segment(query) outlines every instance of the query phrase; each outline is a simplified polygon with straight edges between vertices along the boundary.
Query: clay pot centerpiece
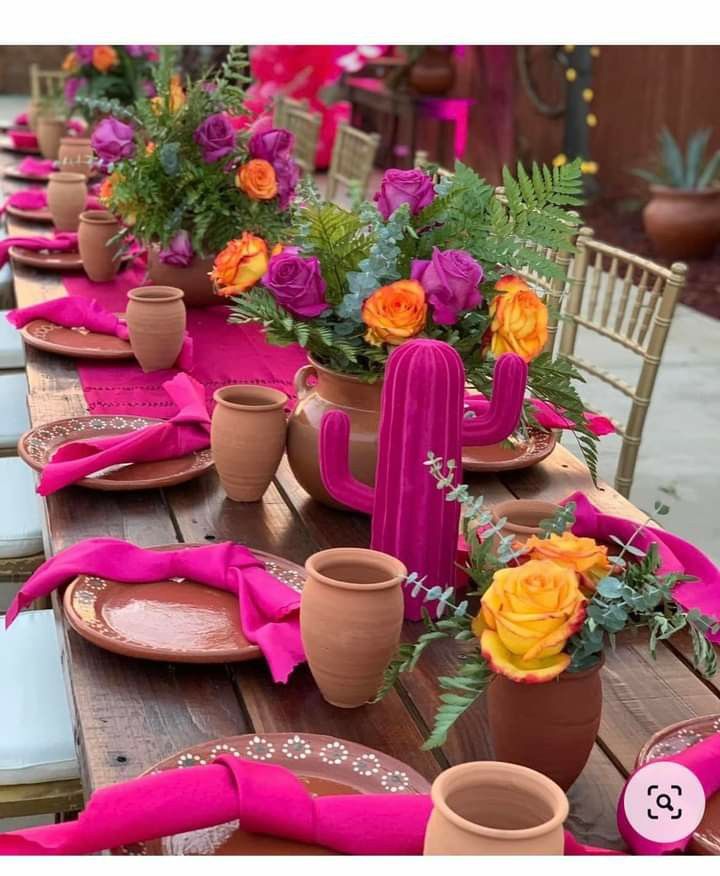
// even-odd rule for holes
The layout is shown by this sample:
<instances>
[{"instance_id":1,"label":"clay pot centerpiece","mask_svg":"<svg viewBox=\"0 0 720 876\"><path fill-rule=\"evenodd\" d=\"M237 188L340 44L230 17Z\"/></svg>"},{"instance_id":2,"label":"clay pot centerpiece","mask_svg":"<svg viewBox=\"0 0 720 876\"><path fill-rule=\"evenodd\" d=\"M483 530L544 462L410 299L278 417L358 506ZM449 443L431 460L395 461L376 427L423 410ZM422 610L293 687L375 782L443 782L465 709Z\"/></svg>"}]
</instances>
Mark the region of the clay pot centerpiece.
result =
<instances>
[{"instance_id":1,"label":"clay pot centerpiece","mask_svg":"<svg viewBox=\"0 0 720 876\"><path fill-rule=\"evenodd\" d=\"M79 224L79 218L85 207L87 196L87 180L85 174L65 172L55 172L50 175L47 193L48 205L56 230L66 232L74 232L78 230Z\"/></svg>"},{"instance_id":2,"label":"clay pot centerpiece","mask_svg":"<svg viewBox=\"0 0 720 876\"><path fill-rule=\"evenodd\" d=\"M89 138L77 137L63 137L60 141L58 153L58 163L62 171L81 173L89 178L93 173L94 152Z\"/></svg>"},{"instance_id":3,"label":"clay pot centerpiece","mask_svg":"<svg viewBox=\"0 0 720 876\"><path fill-rule=\"evenodd\" d=\"M106 282L112 279L118 271L119 265L120 240L115 240L121 228L119 220L108 211L98 210L89 210L81 213L79 217L78 246L84 269L89 279L95 282Z\"/></svg>"},{"instance_id":4,"label":"clay pot centerpiece","mask_svg":"<svg viewBox=\"0 0 720 876\"><path fill-rule=\"evenodd\" d=\"M38 140L38 144L43 158L54 160L58 158L61 140L65 135L67 128L67 123L65 119L42 115L37 118L36 125L36 132Z\"/></svg>"},{"instance_id":5,"label":"clay pot centerpiece","mask_svg":"<svg viewBox=\"0 0 720 876\"><path fill-rule=\"evenodd\" d=\"M537 500L521 500L509 500L495 504L492 508L493 523L497 524L502 518L506 521L499 532L504 536L511 535L516 543L523 543L532 536L541 536L540 523L544 520L552 519L559 509L558 505L548 502Z\"/></svg>"},{"instance_id":6,"label":"clay pot centerpiece","mask_svg":"<svg viewBox=\"0 0 720 876\"><path fill-rule=\"evenodd\" d=\"M183 300L183 291L177 288L161 286L148 286L133 289L128 292L128 303L126 316L130 342L133 352L144 371L149 372L173 367L182 349L186 328L186 312Z\"/></svg>"},{"instance_id":7,"label":"clay pot centerpiece","mask_svg":"<svg viewBox=\"0 0 720 876\"><path fill-rule=\"evenodd\" d=\"M215 296L209 274L213 267L213 257L203 258L194 255L189 265L185 267L164 262L159 257L160 248L156 245L148 247L148 274L152 282L158 285L171 286L182 289L186 307L203 307L221 304L222 300Z\"/></svg>"}]
</instances>

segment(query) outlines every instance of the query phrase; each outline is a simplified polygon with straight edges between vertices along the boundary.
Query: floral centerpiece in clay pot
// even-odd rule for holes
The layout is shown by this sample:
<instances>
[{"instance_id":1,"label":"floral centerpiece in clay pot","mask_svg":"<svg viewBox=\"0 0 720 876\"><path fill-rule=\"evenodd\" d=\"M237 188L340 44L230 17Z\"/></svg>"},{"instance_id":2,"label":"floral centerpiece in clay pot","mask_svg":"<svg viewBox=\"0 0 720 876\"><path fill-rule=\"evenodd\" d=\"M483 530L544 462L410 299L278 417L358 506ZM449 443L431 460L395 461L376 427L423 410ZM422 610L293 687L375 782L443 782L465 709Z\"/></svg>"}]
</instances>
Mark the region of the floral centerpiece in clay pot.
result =
<instances>
[{"instance_id":1,"label":"floral centerpiece in clay pot","mask_svg":"<svg viewBox=\"0 0 720 876\"><path fill-rule=\"evenodd\" d=\"M572 383L580 377L569 362L544 351L548 340L548 305L517 273L525 268L545 277L562 277L562 268L544 255L546 247L569 252L579 217L562 207L580 203L581 177L578 163L551 170L534 167L531 177L519 166L517 180L506 170L504 196L460 162L453 177L437 181L431 169L387 170L374 200L349 209L322 200L310 183L302 182L286 247L272 251L266 246L267 268L257 281L242 284L226 283L216 269L218 292L233 295L232 321L261 323L271 344L300 343L309 353L311 364L299 372L295 381L299 400L288 425L288 460L298 480L313 497L333 505L320 479L316 438L324 412L340 407L351 421L350 464L352 475L371 486L374 479L381 382L390 351L411 339L423 336L448 342L461 354L468 378L483 394L491 395L494 362L503 352L518 352L529 364L528 392L561 408L573 424L591 466L595 463L594 434L585 422L583 405ZM527 421L535 423L528 407Z\"/></svg>"},{"instance_id":2,"label":"floral centerpiece in clay pot","mask_svg":"<svg viewBox=\"0 0 720 876\"><path fill-rule=\"evenodd\" d=\"M122 218L135 239L149 247L148 271L154 284L181 287L188 306L204 306L220 303L213 293L209 276L215 255L240 233L261 237L269 246L287 238L290 219L289 205L299 173L291 156L293 137L287 132L277 132L286 142L282 166L257 158L252 151L252 131L238 131L237 122L244 112L246 58L243 50L233 47L221 69L196 82L184 81L174 70L174 53L168 49L161 50L161 59L155 70L155 96L140 98L130 109L113 105L112 114L97 125L92 138L93 148L109 174L100 192L107 207Z\"/></svg>"}]
</instances>

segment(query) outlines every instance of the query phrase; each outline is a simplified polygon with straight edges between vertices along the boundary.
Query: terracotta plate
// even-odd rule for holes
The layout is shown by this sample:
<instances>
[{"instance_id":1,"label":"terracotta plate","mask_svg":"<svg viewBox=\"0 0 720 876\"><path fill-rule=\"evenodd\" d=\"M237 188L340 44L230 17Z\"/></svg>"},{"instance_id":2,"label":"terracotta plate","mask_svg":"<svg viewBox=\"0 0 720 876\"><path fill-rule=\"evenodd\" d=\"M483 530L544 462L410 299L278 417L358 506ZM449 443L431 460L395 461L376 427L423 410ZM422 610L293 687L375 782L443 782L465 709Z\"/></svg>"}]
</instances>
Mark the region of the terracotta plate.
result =
<instances>
[{"instance_id":1,"label":"terracotta plate","mask_svg":"<svg viewBox=\"0 0 720 876\"><path fill-rule=\"evenodd\" d=\"M37 251L23 248L19 246L11 246L9 253L14 262L43 270L62 271L82 270L83 263L79 252L61 252ZM121 255L121 266L133 259L137 253L127 253Z\"/></svg>"},{"instance_id":2,"label":"terracotta plate","mask_svg":"<svg viewBox=\"0 0 720 876\"><path fill-rule=\"evenodd\" d=\"M126 584L97 577L80 576L69 585L64 594L64 609L69 623L79 634L101 648L127 656L151 660L190 663L220 663L252 660L261 657L261 650L245 638L241 627L237 596L191 581L178 579L138 584ZM253 551L265 564L268 572L294 590L301 591L305 578L304 568L282 558L260 551ZM163 549L177 548L183 545L170 545Z\"/></svg>"},{"instance_id":3,"label":"terracotta plate","mask_svg":"<svg viewBox=\"0 0 720 876\"><path fill-rule=\"evenodd\" d=\"M49 174L30 174L22 172L19 168L19 165L12 165L4 168L2 172L6 178L11 179L41 183L47 183L49 180Z\"/></svg>"},{"instance_id":4,"label":"terracotta plate","mask_svg":"<svg viewBox=\"0 0 720 876\"><path fill-rule=\"evenodd\" d=\"M95 415L58 420L25 432L18 442L18 453L34 470L41 471L59 446L72 441L126 433L163 421L155 418L115 415ZM180 458L115 466L78 481L76 485L104 491L122 491L169 487L196 478L213 467L211 450L207 449L189 454Z\"/></svg>"},{"instance_id":5,"label":"terracotta plate","mask_svg":"<svg viewBox=\"0 0 720 876\"><path fill-rule=\"evenodd\" d=\"M23 221L31 222L52 224L53 220L50 211L47 207L34 209L24 209L16 207L10 204L6 207L6 212L10 215Z\"/></svg>"},{"instance_id":6,"label":"terracotta plate","mask_svg":"<svg viewBox=\"0 0 720 876\"><path fill-rule=\"evenodd\" d=\"M25 343L33 347L52 353L79 358L110 359L122 359L133 358L133 353L129 342L113 335L92 332L82 327L70 328L58 325L46 319L36 319L26 324L20 331Z\"/></svg>"},{"instance_id":7,"label":"terracotta plate","mask_svg":"<svg viewBox=\"0 0 720 876\"><path fill-rule=\"evenodd\" d=\"M188 768L212 762L217 756L231 754L238 757L282 765L297 775L314 795L321 796L356 794L410 793L428 794L431 784L415 771L401 762L383 753L352 742L335 737L291 732L229 737L190 748L159 763L144 774L182 767ZM335 853L326 849L293 841L242 832L236 821L214 827L116 849L113 854L128 855L331 855Z\"/></svg>"},{"instance_id":8,"label":"terracotta plate","mask_svg":"<svg viewBox=\"0 0 720 876\"><path fill-rule=\"evenodd\" d=\"M658 758L676 754L714 734L720 732L720 715L716 714L693 718L667 727L655 734L639 752L636 763L637 768ZM720 794L715 794L707 803L704 816L687 849L689 853L712 855L720 855Z\"/></svg>"},{"instance_id":9,"label":"terracotta plate","mask_svg":"<svg viewBox=\"0 0 720 876\"><path fill-rule=\"evenodd\" d=\"M0 138L0 148L6 151L18 153L22 154L39 155L41 154L39 147L19 146L15 145L9 136L4 136Z\"/></svg>"},{"instance_id":10,"label":"terracotta plate","mask_svg":"<svg viewBox=\"0 0 720 876\"><path fill-rule=\"evenodd\" d=\"M537 428L530 428L528 438L511 437L508 442L480 447L463 447L463 466L464 470L490 473L527 468L545 459L554 449L556 442L554 434Z\"/></svg>"}]
</instances>

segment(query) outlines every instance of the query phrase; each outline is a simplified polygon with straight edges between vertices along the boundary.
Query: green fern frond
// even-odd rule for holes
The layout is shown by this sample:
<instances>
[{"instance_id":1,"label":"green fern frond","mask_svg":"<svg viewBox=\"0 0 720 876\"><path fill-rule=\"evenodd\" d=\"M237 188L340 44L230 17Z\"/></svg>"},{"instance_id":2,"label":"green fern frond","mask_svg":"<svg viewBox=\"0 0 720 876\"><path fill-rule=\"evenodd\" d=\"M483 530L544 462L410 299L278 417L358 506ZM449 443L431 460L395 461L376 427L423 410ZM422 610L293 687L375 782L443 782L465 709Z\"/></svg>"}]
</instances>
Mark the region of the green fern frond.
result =
<instances>
[{"instance_id":1,"label":"green fern frond","mask_svg":"<svg viewBox=\"0 0 720 876\"><path fill-rule=\"evenodd\" d=\"M443 676L438 678L439 685L445 692L440 697L441 704L436 711L432 730L422 749L427 750L443 745L446 741L448 733L457 720L473 705L486 690L493 676L492 671L483 657L478 653L474 653L463 661L456 676Z\"/></svg>"}]
</instances>

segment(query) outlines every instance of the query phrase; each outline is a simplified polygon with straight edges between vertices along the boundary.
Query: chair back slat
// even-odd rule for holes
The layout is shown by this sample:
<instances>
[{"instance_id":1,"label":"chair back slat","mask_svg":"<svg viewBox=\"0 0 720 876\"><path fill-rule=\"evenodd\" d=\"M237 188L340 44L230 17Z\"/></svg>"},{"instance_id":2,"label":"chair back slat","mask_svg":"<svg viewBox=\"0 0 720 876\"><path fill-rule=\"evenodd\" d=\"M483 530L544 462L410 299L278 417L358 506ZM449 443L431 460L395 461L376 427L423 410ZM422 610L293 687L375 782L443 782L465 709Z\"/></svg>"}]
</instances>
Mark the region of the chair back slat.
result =
<instances>
[{"instance_id":1,"label":"chair back slat","mask_svg":"<svg viewBox=\"0 0 720 876\"><path fill-rule=\"evenodd\" d=\"M640 279L635 291L634 302L631 312L629 321L625 331L626 336L631 337L635 334L640 314L645 301L645 297L648 286L648 271L643 268Z\"/></svg>"},{"instance_id":2,"label":"chair back slat","mask_svg":"<svg viewBox=\"0 0 720 876\"><path fill-rule=\"evenodd\" d=\"M596 252L595 261L593 267L592 279L586 314L587 319L591 322L594 322L599 298L599 290L603 275L602 270L602 255Z\"/></svg>"},{"instance_id":3,"label":"chair back slat","mask_svg":"<svg viewBox=\"0 0 720 876\"><path fill-rule=\"evenodd\" d=\"M63 93L66 78L68 74L64 71L60 70L42 70L37 63L32 63L30 69L31 99L34 104L46 98L53 98L60 97Z\"/></svg>"},{"instance_id":4,"label":"chair back slat","mask_svg":"<svg viewBox=\"0 0 720 876\"><path fill-rule=\"evenodd\" d=\"M302 101L298 100L282 95L278 95L275 99L273 110L273 126L276 128L287 128L287 111L290 109L297 109L302 110L306 108L306 104Z\"/></svg>"},{"instance_id":5,"label":"chair back slat","mask_svg":"<svg viewBox=\"0 0 720 876\"><path fill-rule=\"evenodd\" d=\"M628 264L626 269L614 324L614 332L619 333L625 318L633 280L634 268L633 264Z\"/></svg>"},{"instance_id":6,"label":"chair back slat","mask_svg":"<svg viewBox=\"0 0 720 876\"><path fill-rule=\"evenodd\" d=\"M661 277L657 277L653 285L652 290L649 295L642 314L642 320L637 335L637 340L640 345L644 345L647 334L653 319L655 316L662 292L663 281Z\"/></svg>"},{"instance_id":7,"label":"chair back slat","mask_svg":"<svg viewBox=\"0 0 720 876\"><path fill-rule=\"evenodd\" d=\"M612 305L615 294L618 274L618 259L614 257L611 262L610 268L607 277L601 315L601 322L602 326L607 326Z\"/></svg>"},{"instance_id":8,"label":"chair back slat","mask_svg":"<svg viewBox=\"0 0 720 876\"><path fill-rule=\"evenodd\" d=\"M373 167L380 141L380 135L376 133L366 133L355 128L344 122L338 128L333 148L327 182L326 198L334 200L339 186L357 186L364 197Z\"/></svg>"}]
</instances>

